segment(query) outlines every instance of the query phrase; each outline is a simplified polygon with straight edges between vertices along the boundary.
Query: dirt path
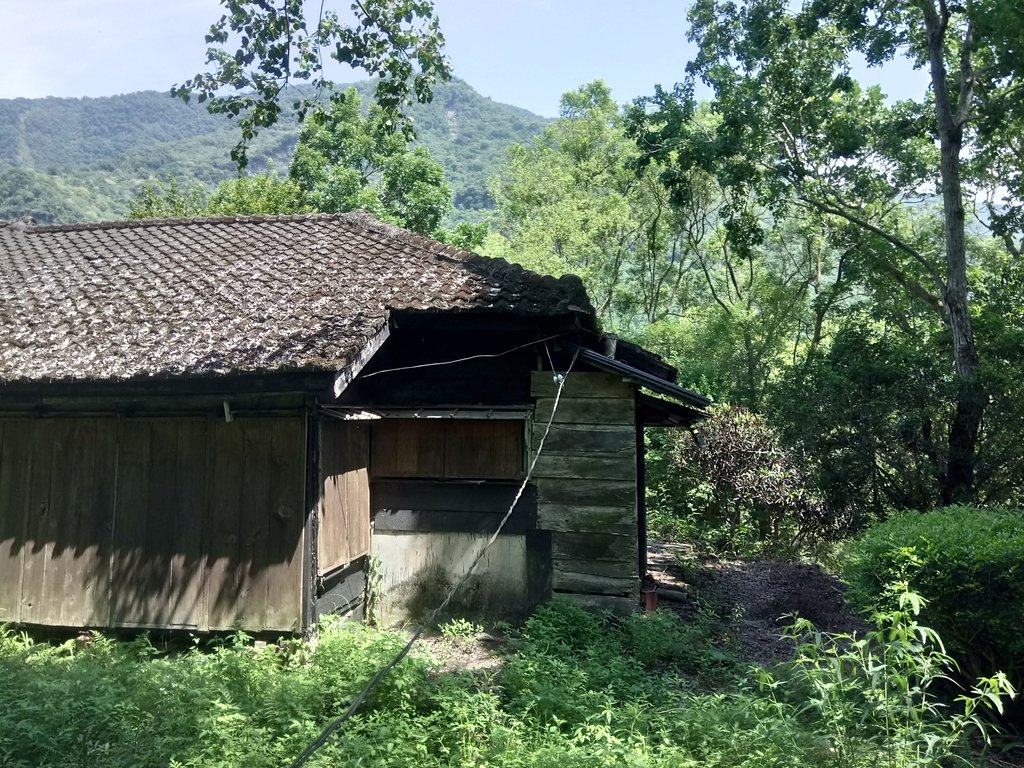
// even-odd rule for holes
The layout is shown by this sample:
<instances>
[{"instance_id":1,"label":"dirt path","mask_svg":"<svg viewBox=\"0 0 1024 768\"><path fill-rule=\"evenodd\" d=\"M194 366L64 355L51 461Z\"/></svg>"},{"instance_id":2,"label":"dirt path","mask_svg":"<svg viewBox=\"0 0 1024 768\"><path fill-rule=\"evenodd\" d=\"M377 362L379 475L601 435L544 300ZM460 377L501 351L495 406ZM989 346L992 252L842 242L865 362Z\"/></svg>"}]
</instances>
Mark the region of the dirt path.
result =
<instances>
[{"instance_id":1,"label":"dirt path","mask_svg":"<svg viewBox=\"0 0 1024 768\"><path fill-rule=\"evenodd\" d=\"M790 657L793 646L780 637L780 629L787 621L782 616L795 613L810 620L820 629L830 632L861 632L866 628L862 621L844 607L842 584L816 566L772 561L748 561L697 556L687 545L653 543L649 551L649 569L661 588L681 593L682 602L660 601L660 607L674 611L687 618L693 617L702 604L713 609L735 631L739 644L738 651L746 661L766 665ZM441 663L441 672L460 669L491 673L500 669L506 649L500 631L484 632L480 626L462 636L444 637L439 633L429 633L421 640Z\"/></svg>"},{"instance_id":2,"label":"dirt path","mask_svg":"<svg viewBox=\"0 0 1024 768\"><path fill-rule=\"evenodd\" d=\"M748 661L765 664L784 659L792 653L792 645L780 637L780 628L789 622L784 616L795 613L813 622L819 629L829 632L862 632L865 628L863 621L846 609L843 600L843 584L815 565L768 561L747 561L699 556L687 545L652 544L649 551L649 570L660 586L684 594L685 602L660 601L659 605L690 616L702 602L713 607L726 618L730 617L738 635L742 656Z\"/></svg>"}]
</instances>

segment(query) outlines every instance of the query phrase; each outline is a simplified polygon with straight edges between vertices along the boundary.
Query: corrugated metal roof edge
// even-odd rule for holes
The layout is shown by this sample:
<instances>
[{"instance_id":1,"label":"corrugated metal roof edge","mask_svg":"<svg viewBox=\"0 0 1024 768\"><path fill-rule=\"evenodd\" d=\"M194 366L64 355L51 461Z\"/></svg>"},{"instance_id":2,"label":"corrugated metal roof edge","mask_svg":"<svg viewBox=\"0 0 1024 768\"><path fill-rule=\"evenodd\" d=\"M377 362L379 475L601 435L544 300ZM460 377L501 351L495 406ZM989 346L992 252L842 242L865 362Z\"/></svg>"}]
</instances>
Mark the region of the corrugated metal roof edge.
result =
<instances>
[{"instance_id":1,"label":"corrugated metal roof edge","mask_svg":"<svg viewBox=\"0 0 1024 768\"><path fill-rule=\"evenodd\" d=\"M702 409L710 406L712 401L702 395L640 370L629 365L589 349L580 347L579 352L580 359L587 363L607 372L623 376L652 391L668 396L697 408Z\"/></svg>"}]
</instances>

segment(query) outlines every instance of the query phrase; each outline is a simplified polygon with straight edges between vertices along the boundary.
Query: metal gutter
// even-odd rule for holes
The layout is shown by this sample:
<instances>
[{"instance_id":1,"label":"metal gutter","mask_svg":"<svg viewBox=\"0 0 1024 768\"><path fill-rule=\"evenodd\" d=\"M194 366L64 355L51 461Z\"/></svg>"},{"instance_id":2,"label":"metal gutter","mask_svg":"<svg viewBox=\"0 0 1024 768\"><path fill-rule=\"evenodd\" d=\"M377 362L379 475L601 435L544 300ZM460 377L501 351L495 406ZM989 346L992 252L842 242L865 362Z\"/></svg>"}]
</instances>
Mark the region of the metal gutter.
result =
<instances>
[{"instance_id":1,"label":"metal gutter","mask_svg":"<svg viewBox=\"0 0 1024 768\"><path fill-rule=\"evenodd\" d=\"M684 388L651 374L609 357L582 347L579 350L579 359L603 371L619 375L636 383L652 391L685 403L695 408L702 409L711 405L711 400L691 390Z\"/></svg>"}]
</instances>

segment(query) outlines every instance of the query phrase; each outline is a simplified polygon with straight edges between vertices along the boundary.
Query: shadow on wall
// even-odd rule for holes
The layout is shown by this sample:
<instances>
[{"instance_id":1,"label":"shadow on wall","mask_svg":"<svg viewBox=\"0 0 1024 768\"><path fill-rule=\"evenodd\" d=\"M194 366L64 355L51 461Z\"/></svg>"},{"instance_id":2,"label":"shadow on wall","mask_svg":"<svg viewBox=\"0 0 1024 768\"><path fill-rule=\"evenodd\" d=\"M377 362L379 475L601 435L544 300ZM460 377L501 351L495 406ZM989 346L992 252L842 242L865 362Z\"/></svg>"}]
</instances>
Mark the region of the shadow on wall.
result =
<instances>
[{"instance_id":1,"label":"shadow on wall","mask_svg":"<svg viewBox=\"0 0 1024 768\"><path fill-rule=\"evenodd\" d=\"M302 547L304 524L305 421L298 416L242 419L228 423L210 418L52 418L0 420L0 621L68 627L155 627L199 629L298 630L301 624Z\"/></svg>"},{"instance_id":2,"label":"shadow on wall","mask_svg":"<svg viewBox=\"0 0 1024 768\"><path fill-rule=\"evenodd\" d=\"M478 533L454 532L384 532L375 534L373 540L374 552L380 559L382 570L380 616L385 626L424 620L440 605L453 587L465 574L488 537ZM517 621L523 619L549 593L550 567L543 565L550 560L550 540L544 532L531 531L522 535L500 535L436 621L442 621L454 617L481 620L500 620Z\"/></svg>"}]
</instances>

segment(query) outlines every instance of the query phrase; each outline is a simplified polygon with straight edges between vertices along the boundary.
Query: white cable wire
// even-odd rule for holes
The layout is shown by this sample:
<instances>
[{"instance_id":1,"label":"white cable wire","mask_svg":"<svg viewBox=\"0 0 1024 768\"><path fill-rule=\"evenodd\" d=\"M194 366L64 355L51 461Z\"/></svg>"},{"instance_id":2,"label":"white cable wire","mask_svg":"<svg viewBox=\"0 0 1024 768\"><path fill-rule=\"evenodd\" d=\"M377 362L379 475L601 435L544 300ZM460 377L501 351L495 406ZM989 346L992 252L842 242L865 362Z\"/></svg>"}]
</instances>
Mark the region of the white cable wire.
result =
<instances>
[{"instance_id":1,"label":"white cable wire","mask_svg":"<svg viewBox=\"0 0 1024 768\"><path fill-rule=\"evenodd\" d=\"M406 656L423 633L425 627L431 625L438 615L447 607L454 596L466 581L505 527L531 478L556 415L563 389L576 362L579 352L578 346L564 375L558 375L553 368L552 373L558 383L558 387L549 418L525 476L511 504L496 529L459 580L449 592L442 603L434 609L424 624L418 628L400 652L386 665L377 671L359 694L354 698L345 712L326 726L316 740L309 745L291 764L289 768L301 768L356 711L376 685Z\"/></svg>"},{"instance_id":2,"label":"white cable wire","mask_svg":"<svg viewBox=\"0 0 1024 768\"><path fill-rule=\"evenodd\" d=\"M568 334L564 332L537 340L531 341L498 353L483 353L456 359L384 369L368 373L364 373L359 376L360 379L367 379L381 374L449 365L477 359L487 359L496 358L538 343L545 343Z\"/></svg>"}]
</instances>

